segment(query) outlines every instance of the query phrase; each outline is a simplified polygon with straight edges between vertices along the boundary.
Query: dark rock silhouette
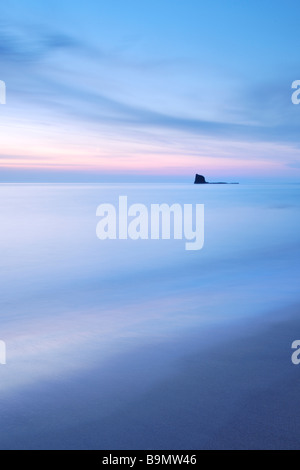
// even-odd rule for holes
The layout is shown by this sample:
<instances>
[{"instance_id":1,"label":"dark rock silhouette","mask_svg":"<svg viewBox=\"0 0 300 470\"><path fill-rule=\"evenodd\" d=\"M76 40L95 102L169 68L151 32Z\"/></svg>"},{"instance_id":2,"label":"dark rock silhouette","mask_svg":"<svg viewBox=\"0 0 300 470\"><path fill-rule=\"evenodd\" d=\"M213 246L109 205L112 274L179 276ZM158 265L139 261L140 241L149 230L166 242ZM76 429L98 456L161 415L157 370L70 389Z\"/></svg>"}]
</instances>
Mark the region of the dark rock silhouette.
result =
<instances>
[{"instance_id":1,"label":"dark rock silhouette","mask_svg":"<svg viewBox=\"0 0 300 470\"><path fill-rule=\"evenodd\" d=\"M207 183L204 176L196 174L195 181L194 185L195 184L207 184Z\"/></svg>"},{"instance_id":2,"label":"dark rock silhouette","mask_svg":"<svg viewBox=\"0 0 300 470\"><path fill-rule=\"evenodd\" d=\"M231 183L221 182L211 183L207 182L204 176L202 175L196 174L195 180L194 184L225 184L240 184L238 183Z\"/></svg>"}]
</instances>

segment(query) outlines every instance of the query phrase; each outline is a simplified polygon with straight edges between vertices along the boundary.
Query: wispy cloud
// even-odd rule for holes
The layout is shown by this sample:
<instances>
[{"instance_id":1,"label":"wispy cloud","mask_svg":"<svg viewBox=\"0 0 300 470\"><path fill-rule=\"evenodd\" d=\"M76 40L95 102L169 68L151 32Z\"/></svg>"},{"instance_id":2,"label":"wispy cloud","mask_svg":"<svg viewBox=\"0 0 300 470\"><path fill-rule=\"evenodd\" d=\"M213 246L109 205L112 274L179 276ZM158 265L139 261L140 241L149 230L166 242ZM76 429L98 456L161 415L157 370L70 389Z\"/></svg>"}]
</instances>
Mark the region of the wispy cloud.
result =
<instances>
[{"instance_id":1,"label":"wispy cloud","mask_svg":"<svg viewBox=\"0 0 300 470\"><path fill-rule=\"evenodd\" d=\"M81 21L80 10L77 4L74 13L81 27L76 27L69 22L64 27L60 21L44 20L43 27L34 16L32 20L20 19L15 24L3 18L0 30L1 78L7 82L7 106L1 108L0 123L5 130L2 146L1 162L12 159L23 167L33 165L58 163L57 154L64 162L68 155L68 165L96 165L102 171L114 166L106 161L118 163L120 158L130 161L130 167L142 172L142 165L149 167L149 155L161 156L161 165L156 158L157 170L163 167L170 168L172 158L181 158L183 169L188 157L191 166L194 160L221 159L231 168L234 158L239 169L242 161L256 162L260 168L271 160L271 150L279 167L298 169L300 117L299 109L291 104L291 81L297 78L294 64L274 75L274 69L247 76L228 50L226 58L208 54L215 51L216 44L192 42L187 27L179 42L174 43L160 31L161 48L154 49L148 38L154 43L157 39L151 30L144 31L133 14L135 27L124 27L123 18L111 32L104 24L97 30L93 21ZM18 128L19 144L14 139ZM225 31L230 38L233 33ZM176 159L176 168L181 167ZM90 31L88 24L94 24Z\"/></svg>"},{"instance_id":2,"label":"wispy cloud","mask_svg":"<svg viewBox=\"0 0 300 470\"><path fill-rule=\"evenodd\" d=\"M21 29L14 31L9 28L0 27L0 53L2 62L33 62L38 61L54 51L65 49L72 49L78 47L78 42L73 38L64 34L55 32L47 33L27 32Z\"/></svg>"}]
</instances>

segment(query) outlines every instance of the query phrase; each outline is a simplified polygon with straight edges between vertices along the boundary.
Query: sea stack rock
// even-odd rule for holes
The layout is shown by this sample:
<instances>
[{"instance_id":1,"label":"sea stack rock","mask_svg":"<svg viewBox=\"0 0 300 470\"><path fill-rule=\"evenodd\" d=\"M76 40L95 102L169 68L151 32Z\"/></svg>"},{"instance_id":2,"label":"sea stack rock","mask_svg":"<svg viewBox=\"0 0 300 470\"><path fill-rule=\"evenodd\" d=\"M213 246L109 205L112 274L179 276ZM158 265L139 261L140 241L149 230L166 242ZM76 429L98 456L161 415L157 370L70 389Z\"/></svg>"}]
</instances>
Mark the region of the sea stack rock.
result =
<instances>
[{"instance_id":1,"label":"sea stack rock","mask_svg":"<svg viewBox=\"0 0 300 470\"><path fill-rule=\"evenodd\" d=\"M194 185L195 184L209 184L206 181L204 176L196 174L195 181Z\"/></svg>"}]
</instances>

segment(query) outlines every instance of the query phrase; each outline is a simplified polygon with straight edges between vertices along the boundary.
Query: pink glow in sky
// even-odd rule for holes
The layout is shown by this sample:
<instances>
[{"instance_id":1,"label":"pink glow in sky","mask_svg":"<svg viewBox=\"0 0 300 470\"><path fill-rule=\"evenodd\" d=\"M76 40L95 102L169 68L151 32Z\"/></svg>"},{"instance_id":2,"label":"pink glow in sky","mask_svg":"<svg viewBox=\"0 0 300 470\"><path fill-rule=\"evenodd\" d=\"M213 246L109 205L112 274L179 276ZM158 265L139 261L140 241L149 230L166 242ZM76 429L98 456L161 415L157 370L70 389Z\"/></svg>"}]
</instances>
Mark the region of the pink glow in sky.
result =
<instances>
[{"instance_id":1,"label":"pink glow in sky","mask_svg":"<svg viewBox=\"0 0 300 470\"><path fill-rule=\"evenodd\" d=\"M72 3L72 11L54 0L51 5L24 7L17 2L18 9L3 6L0 29L1 59L0 79L6 82L6 105L0 105L0 181L30 181L34 172L34 181L51 181L59 176L60 181L80 180L81 174L98 181L123 174L125 183L129 175L145 180L150 176L189 182L197 171L214 179L277 180L281 178L291 182L300 181L300 151L299 147L300 107L292 104L292 83L298 78L299 66L294 52L299 36L295 17L278 3L266 11L263 24L253 8L247 5L240 11L238 5L228 12L221 1L218 8L208 4L200 8L201 15L191 15L190 11L199 11L199 2L188 0L193 8L166 0L159 8L160 15L153 4L138 8L119 2L118 10L109 5L84 8L78 2ZM275 20L281 18L285 35L278 35ZM247 22L235 21L247 15ZM54 3L61 14L54 14ZM224 31L224 14L228 21ZM198 16L203 19L199 28Z\"/></svg>"}]
</instances>

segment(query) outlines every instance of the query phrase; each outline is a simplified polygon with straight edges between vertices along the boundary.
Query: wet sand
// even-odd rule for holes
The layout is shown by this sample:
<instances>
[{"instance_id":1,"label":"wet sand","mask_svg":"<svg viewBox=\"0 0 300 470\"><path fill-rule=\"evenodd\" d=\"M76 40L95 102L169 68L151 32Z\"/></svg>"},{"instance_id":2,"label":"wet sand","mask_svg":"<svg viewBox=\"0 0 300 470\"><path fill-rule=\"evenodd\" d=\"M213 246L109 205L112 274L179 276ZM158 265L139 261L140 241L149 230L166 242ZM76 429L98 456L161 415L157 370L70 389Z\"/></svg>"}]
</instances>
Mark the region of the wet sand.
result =
<instances>
[{"instance_id":1,"label":"wet sand","mask_svg":"<svg viewBox=\"0 0 300 470\"><path fill-rule=\"evenodd\" d=\"M299 420L300 366L294 366L291 361L291 343L300 337L299 307L295 305L268 315L262 320L257 318L239 328L239 337L219 328L214 328L215 341L202 347L200 330L176 343L158 344L156 348L148 346L112 361L109 366L87 371L71 379L45 382L37 387L13 394L2 400L0 442L1 449L164 449L298 449L299 445L300 424Z\"/></svg>"}]
</instances>

